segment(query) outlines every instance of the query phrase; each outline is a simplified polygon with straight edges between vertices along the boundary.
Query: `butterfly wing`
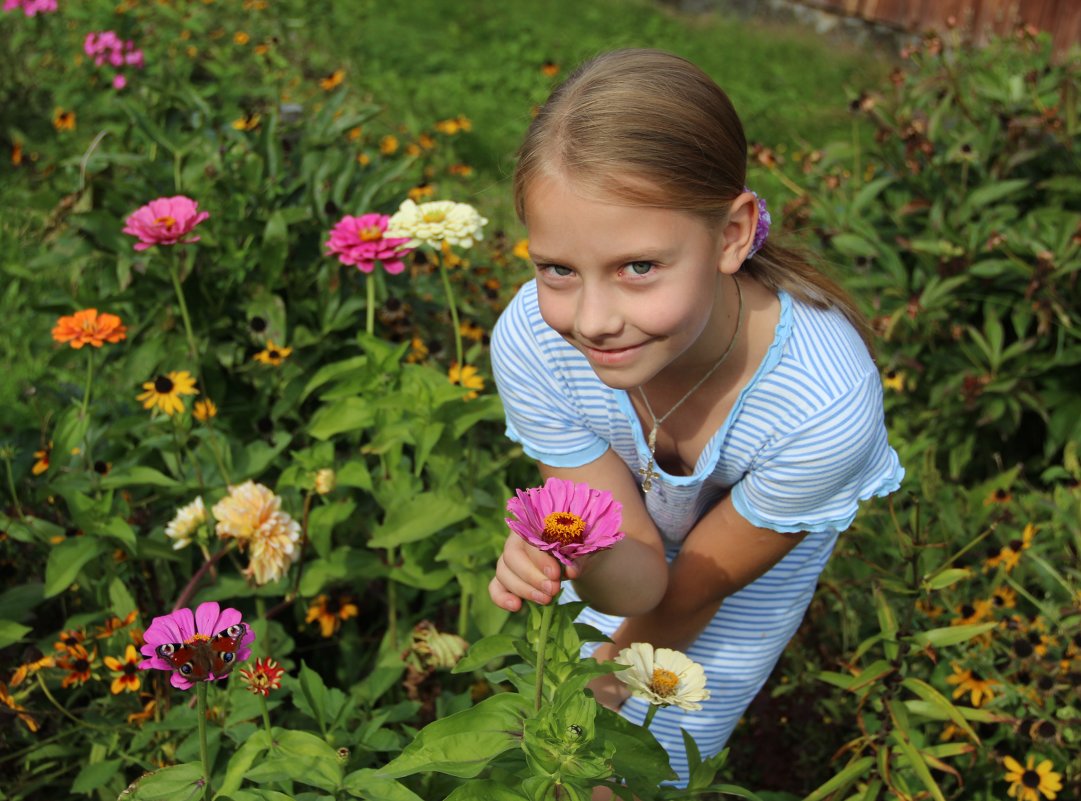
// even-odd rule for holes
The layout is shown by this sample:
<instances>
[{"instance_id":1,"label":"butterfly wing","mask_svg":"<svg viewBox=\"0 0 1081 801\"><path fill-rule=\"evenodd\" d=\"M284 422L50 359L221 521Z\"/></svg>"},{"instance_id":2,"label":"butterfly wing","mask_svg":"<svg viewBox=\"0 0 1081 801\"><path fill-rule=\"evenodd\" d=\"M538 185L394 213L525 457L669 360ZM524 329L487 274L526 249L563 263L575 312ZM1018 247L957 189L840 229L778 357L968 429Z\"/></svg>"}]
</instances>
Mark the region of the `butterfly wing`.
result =
<instances>
[{"instance_id":1,"label":"butterfly wing","mask_svg":"<svg viewBox=\"0 0 1081 801\"><path fill-rule=\"evenodd\" d=\"M191 681L199 681L206 678L206 658L200 658L200 648L205 646L200 643L190 645L182 643L168 643L160 645L155 649L157 656L169 663L172 668L185 678Z\"/></svg>"},{"instance_id":2,"label":"butterfly wing","mask_svg":"<svg viewBox=\"0 0 1081 801\"><path fill-rule=\"evenodd\" d=\"M212 638L209 644L210 650L210 670L216 678L227 675L233 668L241 642L247 631L247 626L243 623L237 623L220 632Z\"/></svg>"}]
</instances>

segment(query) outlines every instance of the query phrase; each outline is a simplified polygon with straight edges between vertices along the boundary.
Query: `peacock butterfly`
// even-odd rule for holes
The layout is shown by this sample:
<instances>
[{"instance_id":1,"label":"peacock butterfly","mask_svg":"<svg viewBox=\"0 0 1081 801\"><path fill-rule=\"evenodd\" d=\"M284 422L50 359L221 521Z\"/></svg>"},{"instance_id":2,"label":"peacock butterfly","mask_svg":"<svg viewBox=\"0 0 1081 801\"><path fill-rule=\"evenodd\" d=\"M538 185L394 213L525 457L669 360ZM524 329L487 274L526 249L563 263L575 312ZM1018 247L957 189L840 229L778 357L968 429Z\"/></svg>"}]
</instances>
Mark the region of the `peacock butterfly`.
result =
<instances>
[{"instance_id":1,"label":"peacock butterfly","mask_svg":"<svg viewBox=\"0 0 1081 801\"><path fill-rule=\"evenodd\" d=\"M212 637L205 635L197 634L184 643L166 643L156 646L155 653L183 677L194 682L221 678L229 674L235 664L237 652L242 639L247 631L247 625L241 622L228 627Z\"/></svg>"}]
</instances>

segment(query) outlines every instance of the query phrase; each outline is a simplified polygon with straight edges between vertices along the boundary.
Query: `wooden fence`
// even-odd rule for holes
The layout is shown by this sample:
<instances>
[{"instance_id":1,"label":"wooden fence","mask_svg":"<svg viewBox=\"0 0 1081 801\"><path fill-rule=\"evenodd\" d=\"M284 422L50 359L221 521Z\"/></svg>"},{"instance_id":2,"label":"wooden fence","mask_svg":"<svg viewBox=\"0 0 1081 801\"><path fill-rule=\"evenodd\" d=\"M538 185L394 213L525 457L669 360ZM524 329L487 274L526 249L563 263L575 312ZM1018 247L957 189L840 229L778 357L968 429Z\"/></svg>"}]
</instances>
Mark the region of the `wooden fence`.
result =
<instances>
[{"instance_id":1,"label":"wooden fence","mask_svg":"<svg viewBox=\"0 0 1081 801\"><path fill-rule=\"evenodd\" d=\"M907 31L943 30L953 23L968 32L978 41L990 35L1007 33L1019 24L1031 25L1052 35L1055 53L1061 56L1073 45L1081 43L1081 0L794 0L800 4L843 15L855 17Z\"/></svg>"}]
</instances>

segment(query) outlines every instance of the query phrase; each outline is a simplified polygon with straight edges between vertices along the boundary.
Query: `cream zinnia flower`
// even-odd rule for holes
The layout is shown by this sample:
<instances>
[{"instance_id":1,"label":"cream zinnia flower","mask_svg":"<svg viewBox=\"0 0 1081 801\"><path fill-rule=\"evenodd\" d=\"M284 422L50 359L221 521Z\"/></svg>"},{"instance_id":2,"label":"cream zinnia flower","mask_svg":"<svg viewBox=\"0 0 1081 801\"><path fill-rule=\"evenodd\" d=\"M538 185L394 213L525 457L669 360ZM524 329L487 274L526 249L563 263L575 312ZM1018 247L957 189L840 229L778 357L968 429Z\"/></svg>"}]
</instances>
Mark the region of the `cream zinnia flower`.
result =
<instances>
[{"instance_id":1,"label":"cream zinnia flower","mask_svg":"<svg viewBox=\"0 0 1081 801\"><path fill-rule=\"evenodd\" d=\"M207 518L204 503L201 496L190 503L178 509L172 521L167 524L165 531L166 536L173 540L173 549L178 550L188 546L192 543L193 536L200 526L206 523Z\"/></svg>"},{"instance_id":2,"label":"cream zinnia flower","mask_svg":"<svg viewBox=\"0 0 1081 801\"><path fill-rule=\"evenodd\" d=\"M249 480L240 485L230 487L229 495L211 509L217 521L216 531L221 538L236 538L242 547L250 548L250 563L244 574L260 585L280 578L299 557L300 551L297 545L301 538L301 527L290 515L280 510L281 499L268 488Z\"/></svg>"},{"instance_id":3,"label":"cream zinnia flower","mask_svg":"<svg viewBox=\"0 0 1081 801\"><path fill-rule=\"evenodd\" d=\"M481 216L471 205L449 201L434 201L418 204L408 198L390 219L384 236L396 238L410 237L409 247L415 247L422 243L437 249L442 242L467 248L483 238L482 230L489 220Z\"/></svg>"},{"instance_id":4,"label":"cream zinnia flower","mask_svg":"<svg viewBox=\"0 0 1081 801\"><path fill-rule=\"evenodd\" d=\"M654 649L650 643L632 643L631 647L622 649L614 661L620 664L629 665L629 669L617 672L615 676L629 686L633 694L646 700L655 705L666 706L672 705L688 711L700 710L702 706L700 702L711 697L705 686L706 679L703 667L681 652L666 648Z\"/></svg>"}]
</instances>

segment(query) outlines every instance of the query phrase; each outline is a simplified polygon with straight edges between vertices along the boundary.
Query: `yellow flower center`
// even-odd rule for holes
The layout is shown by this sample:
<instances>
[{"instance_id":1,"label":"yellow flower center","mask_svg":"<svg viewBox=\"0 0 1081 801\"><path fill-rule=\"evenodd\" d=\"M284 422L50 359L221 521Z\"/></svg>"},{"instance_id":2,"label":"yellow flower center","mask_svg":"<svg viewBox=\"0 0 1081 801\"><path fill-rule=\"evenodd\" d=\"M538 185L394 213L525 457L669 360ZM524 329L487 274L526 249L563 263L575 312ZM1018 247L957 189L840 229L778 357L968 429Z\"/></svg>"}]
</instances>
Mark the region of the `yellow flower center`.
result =
<instances>
[{"instance_id":1,"label":"yellow flower center","mask_svg":"<svg viewBox=\"0 0 1081 801\"><path fill-rule=\"evenodd\" d=\"M176 226L177 222L175 218L171 216L167 215L155 219L155 223L163 226L167 228L171 228Z\"/></svg>"},{"instance_id":2,"label":"yellow flower center","mask_svg":"<svg viewBox=\"0 0 1081 801\"><path fill-rule=\"evenodd\" d=\"M366 226L368 227L363 227L358 230L358 235L362 242L366 242L377 241L383 238L383 231L377 226Z\"/></svg>"},{"instance_id":3,"label":"yellow flower center","mask_svg":"<svg viewBox=\"0 0 1081 801\"><path fill-rule=\"evenodd\" d=\"M662 697L668 697L674 694L679 682L678 676L671 671L666 670L662 668L655 668L650 684L650 688L658 695Z\"/></svg>"},{"instance_id":4,"label":"yellow flower center","mask_svg":"<svg viewBox=\"0 0 1081 801\"><path fill-rule=\"evenodd\" d=\"M212 639L210 636L199 633L197 633L185 641L185 645L192 645L201 642L208 642Z\"/></svg>"},{"instance_id":5,"label":"yellow flower center","mask_svg":"<svg viewBox=\"0 0 1081 801\"><path fill-rule=\"evenodd\" d=\"M582 541L586 526L585 520L572 513L560 511L552 513L546 516L544 521L545 525L542 537L546 543L558 542L565 545Z\"/></svg>"},{"instance_id":6,"label":"yellow flower center","mask_svg":"<svg viewBox=\"0 0 1081 801\"><path fill-rule=\"evenodd\" d=\"M438 210L429 210L424 213L423 218L424 221L430 223L436 223L443 222L446 218L445 212Z\"/></svg>"}]
</instances>

